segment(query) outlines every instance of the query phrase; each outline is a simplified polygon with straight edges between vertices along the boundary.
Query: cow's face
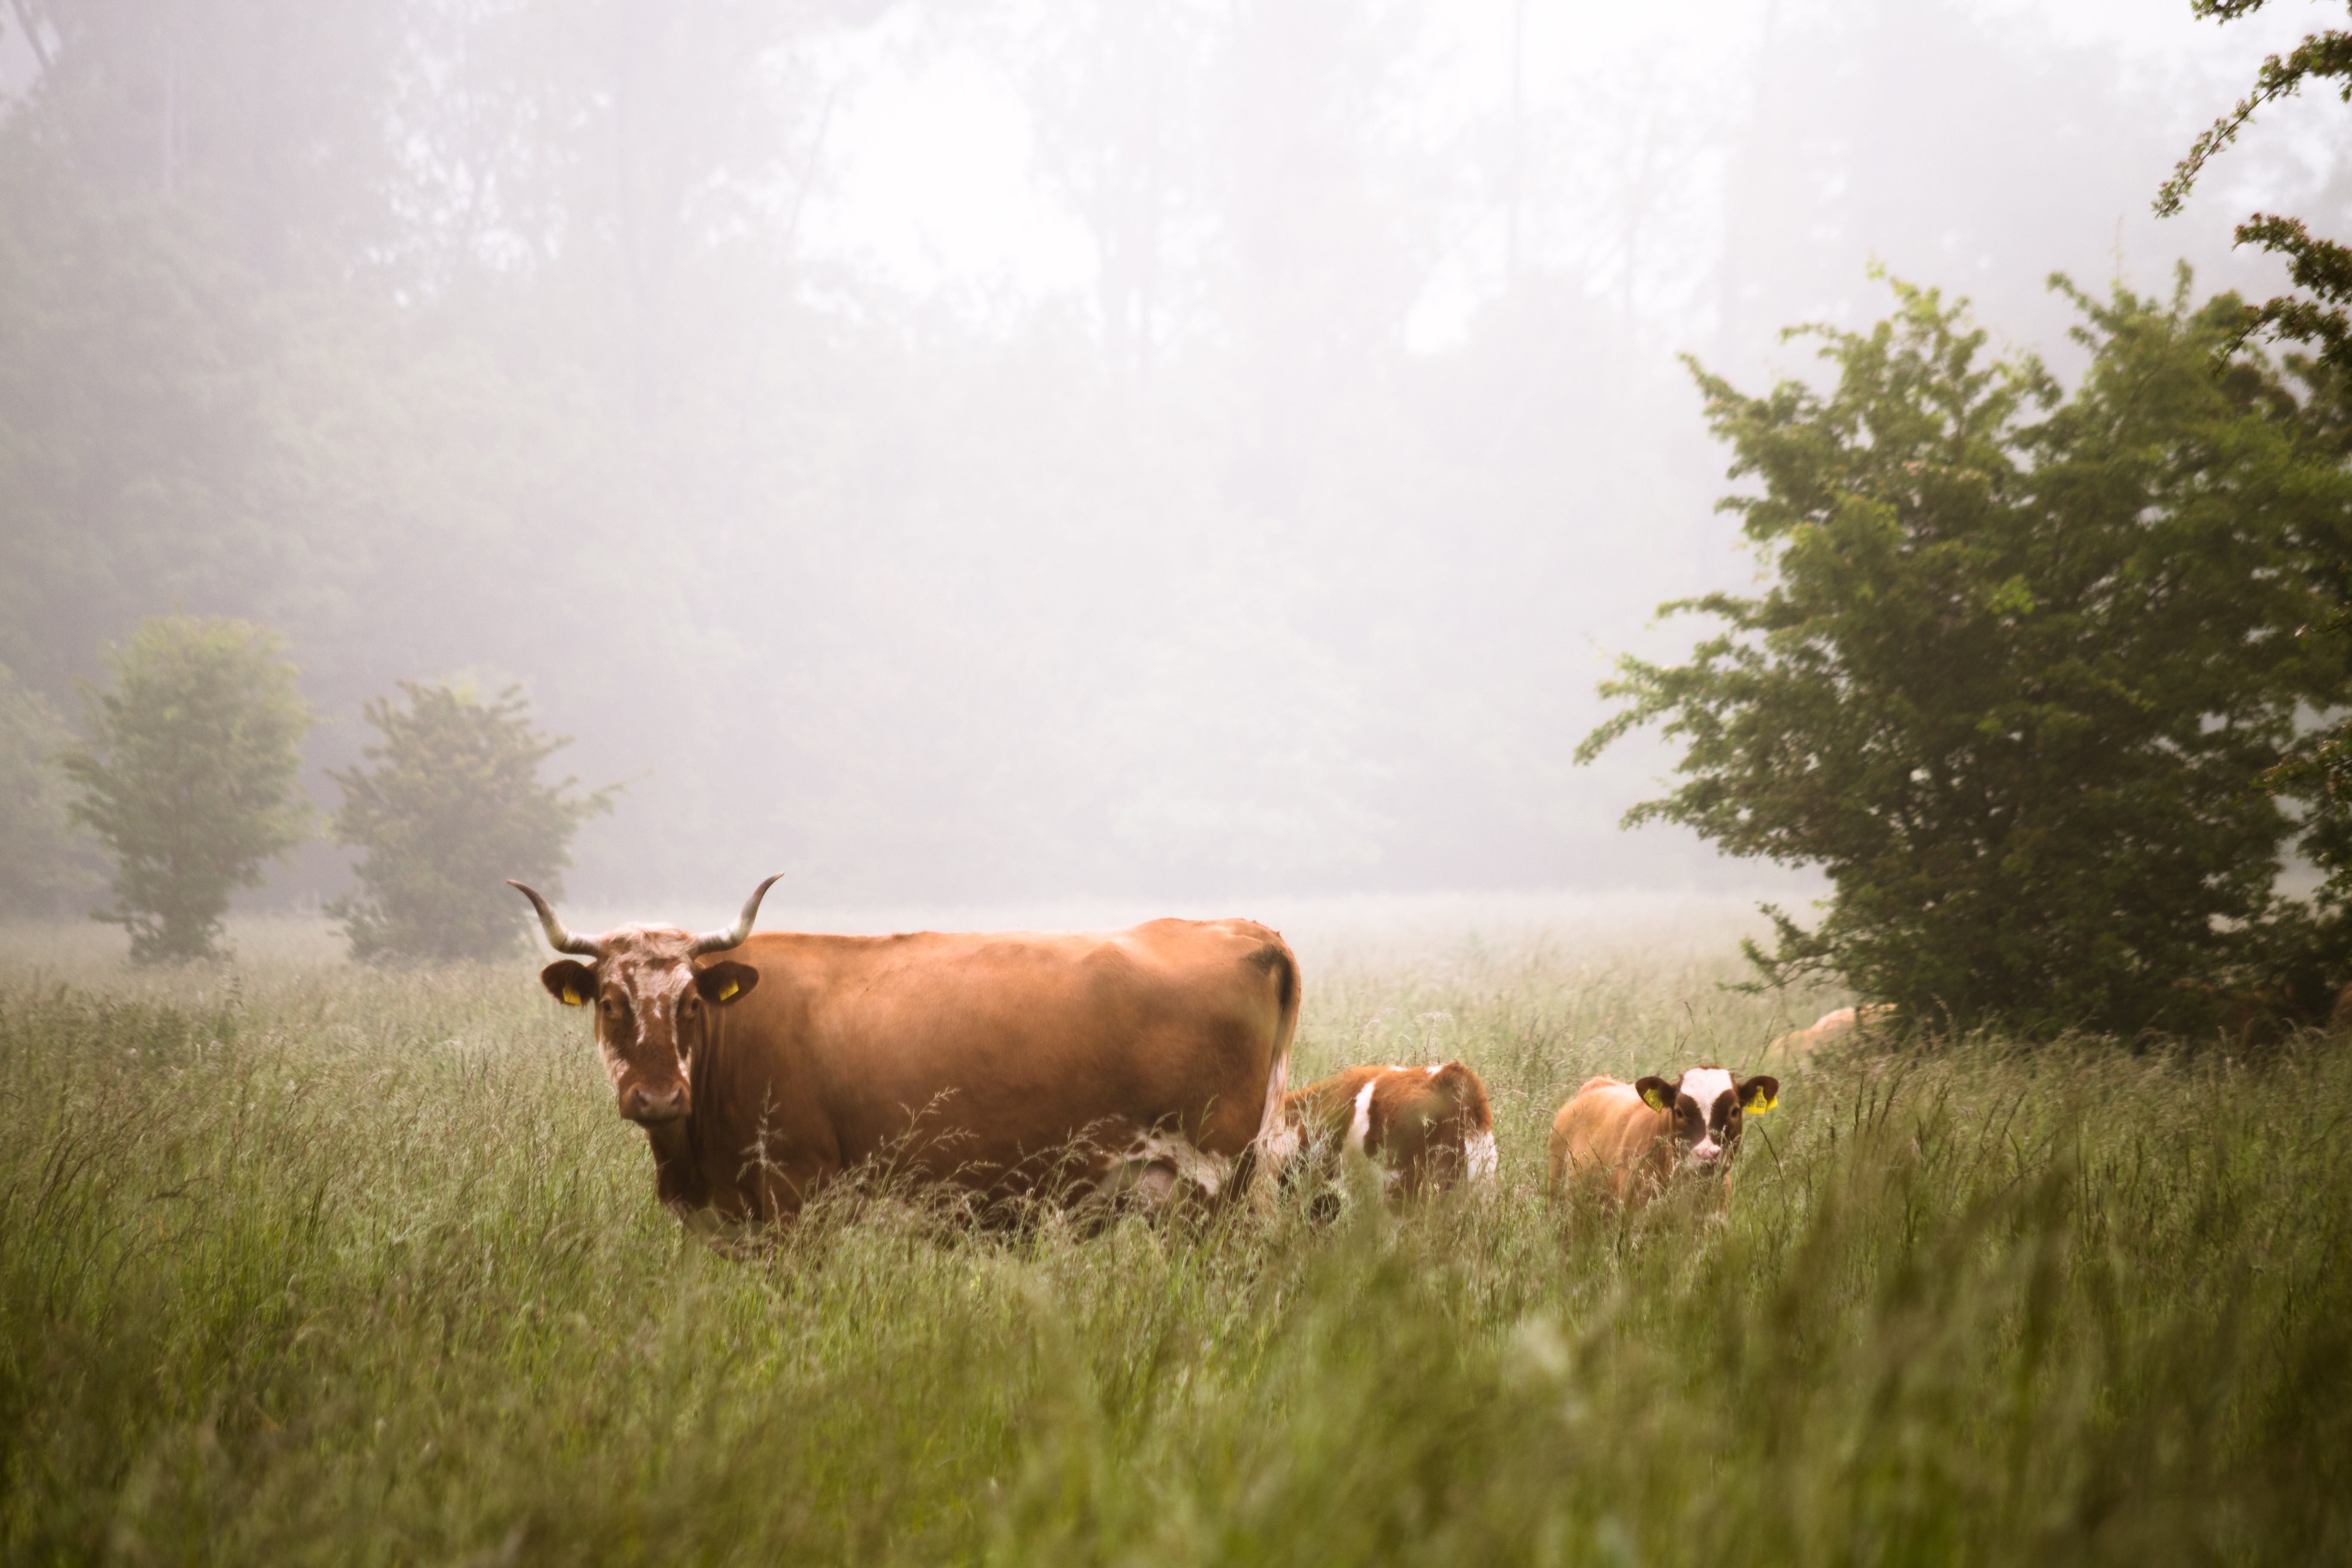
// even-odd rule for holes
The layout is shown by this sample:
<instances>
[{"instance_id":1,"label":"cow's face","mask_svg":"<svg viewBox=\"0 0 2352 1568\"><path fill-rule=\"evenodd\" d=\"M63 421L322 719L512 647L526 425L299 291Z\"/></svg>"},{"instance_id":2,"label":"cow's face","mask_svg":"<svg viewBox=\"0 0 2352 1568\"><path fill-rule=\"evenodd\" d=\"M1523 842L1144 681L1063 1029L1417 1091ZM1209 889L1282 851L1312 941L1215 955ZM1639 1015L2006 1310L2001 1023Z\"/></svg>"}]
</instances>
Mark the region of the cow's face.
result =
<instances>
[{"instance_id":1,"label":"cow's face","mask_svg":"<svg viewBox=\"0 0 2352 1568\"><path fill-rule=\"evenodd\" d=\"M690 933L669 928L626 927L600 938L601 951L593 965L568 959L551 963L541 973L542 984L562 1002L593 1008L595 1034L621 1116L648 1128L676 1121L692 1113L691 1074L695 1053L704 1043L711 1009L731 1005L757 986L759 972L740 963L723 961L695 968Z\"/></svg>"},{"instance_id":2,"label":"cow's face","mask_svg":"<svg viewBox=\"0 0 2352 1568\"><path fill-rule=\"evenodd\" d=\"M1645 1105L1669 1114L1679 1163L1701 1169L1723 1167L1736 1152L1745 1116L1768 1111L1777 1101L1778 1080L1765 1076L1742 1080L1717 1066L1687 1068L1675 1082L1651 1076L1634 1085Z\"/></svg>"},{"instance_id":3,"label":"cow's face","mask_svg":"<svg viewBox=\"0 0 2352 1568\"><path fill-rule=\"evenodd\" d=\"M710 1009L733 1004L758 984L756 970L728 959L696 968L695 959L740 947L750 936L762 897L779 877L771 876L754 889L731 929L697 936L671 927L625 926L593 939L570 933L542 895L520 882L509 882L530 901L552 948L593 961L559 960L541 972L542 984L565 1005L594 1008L596 1035L622 1117L651 1128L679 1121L692 1113L691 1076L695 1052L705 1044Z\"/></svg>"}]
</instances>

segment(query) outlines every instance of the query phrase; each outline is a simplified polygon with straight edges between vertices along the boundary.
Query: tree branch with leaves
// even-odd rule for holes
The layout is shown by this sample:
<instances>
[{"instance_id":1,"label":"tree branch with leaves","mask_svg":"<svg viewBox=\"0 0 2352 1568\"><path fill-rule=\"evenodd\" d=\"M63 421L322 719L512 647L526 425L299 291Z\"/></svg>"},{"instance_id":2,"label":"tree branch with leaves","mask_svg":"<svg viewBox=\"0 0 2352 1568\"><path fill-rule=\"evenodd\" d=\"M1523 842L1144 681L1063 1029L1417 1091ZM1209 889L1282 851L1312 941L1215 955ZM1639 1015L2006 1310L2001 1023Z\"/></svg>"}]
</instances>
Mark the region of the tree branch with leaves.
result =
<instances>
[{"instance_id":1,"label":"tree branch with leaves","mask_svg":"<svg viewBox=\"0 0 2352 1568\"><path fill-rule=\"evenodd\" d=\"M2301 218L2257 212L2237 226L2234 237L2240 245L2253 245L2286 259L2292 281L2310 297L2280 296L2250 310L2240 329L2245 334L2266 332L2282 340L2317 345L2319 360L2339 374L2352 373L2352 247L2313 235ZM2249 93L2202 133L2159 191L2153 207L2159 217L2178 215L2210 161L2232 144L2263 109L2283 99L2297 96L2306 84L2333 83L2339 98L2352 103L2352 31L2325 29L2308 35L2294 51L2266 58ZM2268 0L2195 0L2194 14L2226 23L2261 10Z\"/></svg>"}]
</instances>

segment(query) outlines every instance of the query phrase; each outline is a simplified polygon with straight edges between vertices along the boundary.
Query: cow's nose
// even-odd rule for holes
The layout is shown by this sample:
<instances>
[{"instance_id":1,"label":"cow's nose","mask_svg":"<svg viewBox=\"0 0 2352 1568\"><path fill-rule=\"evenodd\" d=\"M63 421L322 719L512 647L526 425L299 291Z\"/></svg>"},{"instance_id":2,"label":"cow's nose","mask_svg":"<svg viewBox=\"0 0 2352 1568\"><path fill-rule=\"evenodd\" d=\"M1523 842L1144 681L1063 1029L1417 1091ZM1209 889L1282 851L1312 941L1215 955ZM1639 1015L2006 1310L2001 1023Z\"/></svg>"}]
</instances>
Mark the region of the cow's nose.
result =
<instances>
[{"instance_id":1,"label":"cow's nose","mask_svg":"<svg viewBox=\"0 0 2352 1568\"><path fill-rule=\"evenodd\" d=\"M625 1104L623 1113L627 1119L642 1123L658 1123L677 1120L687 1113L686 1088L679 1083L659 1089L639 1086L632 1089Z\"/></svg>"},{"instance_id":2,"label":"cow's nose","mask_svg":"<svg viewBox=\"0 0 2352 1568\"><path fill-rule=\"evenodd\" d=\"M1704 1143L1695 1147L1692 1152L1693 1160L1701 1164L1713 1164L1720 1159L1722 1152L1720 1147L1713 1143Z\"/></svg>"}]
</instances>

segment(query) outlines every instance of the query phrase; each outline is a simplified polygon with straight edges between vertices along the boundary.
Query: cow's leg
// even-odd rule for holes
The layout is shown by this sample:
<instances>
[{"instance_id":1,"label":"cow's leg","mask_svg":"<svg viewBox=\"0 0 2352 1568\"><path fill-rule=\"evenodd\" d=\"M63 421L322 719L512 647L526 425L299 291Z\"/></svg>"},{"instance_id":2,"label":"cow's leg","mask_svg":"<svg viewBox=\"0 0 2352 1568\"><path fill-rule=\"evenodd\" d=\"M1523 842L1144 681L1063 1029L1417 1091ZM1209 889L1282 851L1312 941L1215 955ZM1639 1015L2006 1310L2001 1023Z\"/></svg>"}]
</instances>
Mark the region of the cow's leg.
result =
<instances>
[{"instance_id":1,"label":"cow's leg","mask_svg":"<svg viewBox=\"0 0 2352 1568\"><path fill-rule=\"evenodd\" d=\"M1254 1212L1262 1216L1271 1215L1282 1187L1286 1167L1302 1152L1303 1132L1284 1113L1289 1069L1288 1033L1286 1027L1277 1037L1271 1060L1258 1131L1238 1173ZM1295 1005L1286 1016L1287 1022L1295 1024Z\"/></svg>"}]
</instances>

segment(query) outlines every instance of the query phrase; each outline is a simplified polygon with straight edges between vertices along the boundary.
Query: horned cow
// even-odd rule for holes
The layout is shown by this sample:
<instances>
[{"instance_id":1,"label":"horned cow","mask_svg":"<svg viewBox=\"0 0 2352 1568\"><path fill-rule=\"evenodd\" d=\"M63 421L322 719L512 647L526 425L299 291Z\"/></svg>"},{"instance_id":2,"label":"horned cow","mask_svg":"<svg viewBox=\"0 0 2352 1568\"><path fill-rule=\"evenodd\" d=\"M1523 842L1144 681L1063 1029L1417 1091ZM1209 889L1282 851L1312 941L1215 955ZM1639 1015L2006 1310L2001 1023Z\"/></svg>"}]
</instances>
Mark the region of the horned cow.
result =
<instances>
[{"instance_id":1,"label":"horned cow","mask_svg":"<svg viewBox=\"0 0 2352 1568\"><path fill-rule=\"evenodd\" d=\"M559 1001L589 1009L619 1114L646 1131L661 1202L697 1229L730 1230L790 1219L828 1179L882 1162L901 1177L1000 1200L1125 1194L1157 1201L1187 1190L1222 1200L1251 1188L1261 1164L1279 1159L1278 1132L1300 991L1297 963L1278 933L1249 921L1161 921L1105 933L910 933L879 938L751 931L772 877L751 894L733 929L697 937L671 926L625 925L590 939L569 933L541 896L522 885L559 959L541 977Z\"/></svg>"},{"instance_id":2,"label":"horned cow","mask_svg":"<svg viewBox=\"0 0 2352 1568\"><path fill-rule=\"evenodd\" d=\"M1287 1131L1307 1156L1299 1170L1328 1182L1349 1155L1365 1156L1381 1168L1383 1186L1393 1199L1414 1197L1471 1183L1489 1186L1496 1178L1497 1161L1490 1110L1483 1084L1475 1072L1457 1061L1423 1067L1366 1066L1351 1068L1288 1094L1283 1110Z\"/></svg>"},{"instance_id":3,"label":"horned cow","mask_svg":"<svg viewBox=\"0 0 2352 1568\"><path fill-rule=\"evenodd\" d=\"M1589 1079L1555 1116L1550 1142L1550 1190L1555 1197L1565 1195L1573 1181L1593 1181L1617 1204L1637 1206L1657 1194L1679 1173L1719 1173L1727 1192L1729 1166L1739 1143L1745 1116L1768 1111L1777 1102L1778 1080L1765 1076L1741 1079L1720 1066L1689 1068L1674 1081L1650 1076L1630 1084L1603 1076Z\"/></svg>"}]
</instances>

